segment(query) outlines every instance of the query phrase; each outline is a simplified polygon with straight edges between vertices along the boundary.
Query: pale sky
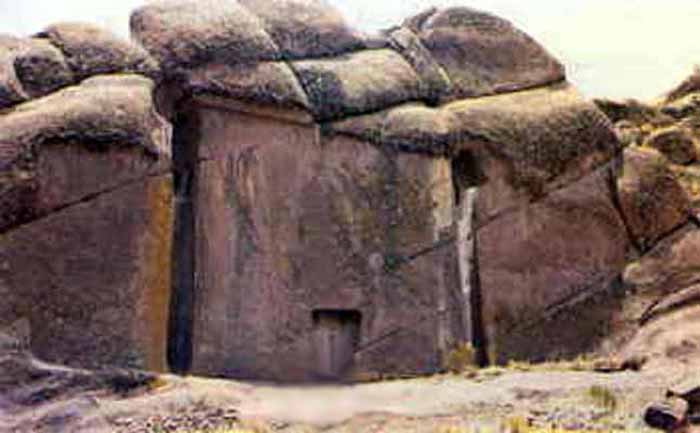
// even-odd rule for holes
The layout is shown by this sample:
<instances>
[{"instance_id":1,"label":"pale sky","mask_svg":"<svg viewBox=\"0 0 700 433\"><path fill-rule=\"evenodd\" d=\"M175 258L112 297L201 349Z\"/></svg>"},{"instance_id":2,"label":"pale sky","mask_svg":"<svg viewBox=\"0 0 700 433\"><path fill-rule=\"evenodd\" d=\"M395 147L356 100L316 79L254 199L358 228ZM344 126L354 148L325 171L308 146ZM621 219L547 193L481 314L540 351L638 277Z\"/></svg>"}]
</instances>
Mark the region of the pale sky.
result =
<instances>
[{"instance_id":1,"label":"pale sky","mask_svg":"<svg viewBox=\"0 0 700 433\"><path fill-rule=\"evenodd\" d=\"M691 72L693 65L700 63L700 0L341 0L328 0L341 10L354 26L369 32L399 23L401 19L433 5L441 6L464 5L492 12L513 22L540 42L566 65L568 77L588 97L636 98L647 99L655 97L672 87ZM129 12L146 1L142 0L0 0L0 33L27 35L38 31L52 22L70 20L88 21L106 26L127 38Z\"/></svg>"}]
</instances>

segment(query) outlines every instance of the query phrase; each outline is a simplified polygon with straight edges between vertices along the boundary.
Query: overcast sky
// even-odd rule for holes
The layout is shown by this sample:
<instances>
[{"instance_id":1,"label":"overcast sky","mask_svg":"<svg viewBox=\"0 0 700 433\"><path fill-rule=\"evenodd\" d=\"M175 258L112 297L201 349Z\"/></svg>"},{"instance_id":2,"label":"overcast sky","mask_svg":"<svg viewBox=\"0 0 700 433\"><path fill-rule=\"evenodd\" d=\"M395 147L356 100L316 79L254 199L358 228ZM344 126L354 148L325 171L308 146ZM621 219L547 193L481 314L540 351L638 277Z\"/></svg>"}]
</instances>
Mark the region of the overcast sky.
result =
<instances>
[{"instance_id":1,"label":"overcast sky","mask_svg":"<svg viewBox=\"0 0 700 433\"><path fill-rule=\"evenodd\" d=\"M606 96L615 98L634 97L642 99L652 98L669 89L690 73L694 64L700 64L700 0L431 0L328 0L342 10L350 22L363 30L372 31L390 26L403 18L433 5L465 5L489 11L508 19L534 37L566 64L569 78L589 97ZM84 20L107 26L124 36L128 36L128 17L131 10L144 2L144 0L0 0L0 32L26 35L40 30L51 22L66 20Z\"/></svg>"}]
</instances>

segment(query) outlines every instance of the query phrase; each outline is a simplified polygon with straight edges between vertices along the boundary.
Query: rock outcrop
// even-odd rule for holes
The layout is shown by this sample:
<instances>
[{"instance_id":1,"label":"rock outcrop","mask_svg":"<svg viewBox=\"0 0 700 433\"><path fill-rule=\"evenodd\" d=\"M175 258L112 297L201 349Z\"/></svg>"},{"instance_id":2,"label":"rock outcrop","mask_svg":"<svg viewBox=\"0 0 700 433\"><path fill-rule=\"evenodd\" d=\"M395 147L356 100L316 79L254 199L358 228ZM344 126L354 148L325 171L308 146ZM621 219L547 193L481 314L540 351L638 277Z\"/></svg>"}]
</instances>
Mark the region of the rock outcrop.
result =
<instances>
[{"instance_id":1,"label":"rock outcrop","mask_svg":"<svg viewBox=\"0 0 700 433\"><path fill-rule=\"evenodd\" d=\"M182 271L175 285L179 336L174 359L197 372L250 377L306 378L318 368L323 325L337 319L357 346L344 349L355 362L356 372L421 371L439 369L440 359L457 341L474 338L483 353L488 339L498 360L516 357L540 359L550 356L563 341L533 352L524 335L549 327L549 318L594 293L605 292L623 270L630 240L617 207L613 184L621 148L607 118L566 83L563 67L537 43L503 19L468 8L431 9L373 38L350 29L335 10L320 2L225 1L199 3L187 1L148 4L132 14L133 35L160 62L166 79L182 87L175 130L176 159L182 159L182 184L177 266ZM480 189L473 213L464 205L469 188ZM473 247L479 266L457 260ZM476 274L480 277L481 297L467 289ZM570 352L584 351L596 346L593 336ZM544 262L535 262L524 250L544 251Z\"/></svg>"},{"instance_id":2,"label":"rock outcrop","mask_svg":"<svg viewBox=\"0 0 700 433\"><path fill-rule=\"evenodd\" d=\"M439 371L451 350L465 342L475 345L478 361L539 360L596 351L635 308L618 309L631 286L651 299L666 289L643 286L666 272L675 285L695 283L683 257L676 268L658 269L660 259L672 264L685 247L662 248L670 242L694 245L690 216L700 191L690 191L697 159L695 104L688 90L655 107L637 103L599 102L610 119L568 85L562 65L535 41L501 18L465 7L428 10L375 37L351 29L337 11L320 0L179 0L149 3L131 14L132 44L85 24L57 24L30 38L0 37L0 291L9 301L0 306L0 325L29 322L32 351L47 360L91 367L104 364L250 378L293 380ZM642 254L637 272L628 261L633 255Z\"/></svg>"},{"instance_id":3,"label":"rock outcrop","mask_svg":"<svg viewBox=\"0 0 700 433\"><path fill-rule=\"evenodd\" d=\"M700 114L697 109L698 91L697 72L664 97L652 103L599 101L598 105L615 121L617 132L626 148L622 176L617 180L618 200L629 231L639 252L630 259L622 276L623 287L626 294L617 309L615 324L611 333L610 345L619 347L623 357L644 356L649 360L647 367L683 365L696 361L695 348L700 347L700 335L696 319L698 304L697 285L700 278L696 256L700 247L698 211L700 187L697 160Z\"/></svg>"},{"instance_id":4,"label":"rock outcrop","mask_svg":"<svg viewBox=\"0 0 700 433\"><path fill-rule=\"evenodd\" d=\"M0 54L2 61L13 66L15 81L23 95L0 113L0 264L0 292L5 299L0 310L0 328L19 321L29 324L31 350L42 359L82 367L113 365L165 370L167 317L169 304L173 210L171 167L171 125L158 113L153 96L155 83L143 74L151 75L158 69L146 51L88 25L54 25L36 38L11 39L16 48Z\"/></svg>"}]
</instances>

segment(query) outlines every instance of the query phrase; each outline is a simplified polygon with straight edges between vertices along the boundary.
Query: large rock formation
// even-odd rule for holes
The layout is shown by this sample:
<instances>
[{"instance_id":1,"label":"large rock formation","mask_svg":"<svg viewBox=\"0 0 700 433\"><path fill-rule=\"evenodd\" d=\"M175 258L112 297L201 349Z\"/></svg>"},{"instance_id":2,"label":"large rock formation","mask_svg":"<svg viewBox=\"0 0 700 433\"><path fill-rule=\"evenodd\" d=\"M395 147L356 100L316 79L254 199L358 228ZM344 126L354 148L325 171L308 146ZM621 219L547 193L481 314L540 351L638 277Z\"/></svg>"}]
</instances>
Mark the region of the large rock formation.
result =
<instances>
[{"instance_id":1,"label":"large rock formation","mask_svg":"<svg viewBox=\"0 0 700 433\"><path fill-rule=\"evenodd\" d=\"M610 120L566 82L563 66L536 42L503 19L468 8L432 9L374 37L353 30L324 1L179 0L150 3L132 13L131 28L139 47L90 26L60 23L29 39L0 38L0 231L0 292L9 300L0 307L0 326L24 319L30 323L32 349L44 358L78 365L114 364L248 378L295 380L438 371L450 350L465 342L475 345L478 361L536 360L597 350L619 316L620 279L631 251L646 251L686 221L689 207L682 180L675 179L679 164L649 176L649 166L668 163L624 155ZM657 128L670 126L685 106L661 111L610 103L606 107L639 136L683 165L697 160L697 153L669 151L670 140L631 122L627 112Z\"/></svg>"},{"instance_id":2,"label":"large rock formation","mask_svg":"<svg viewBox=\"0 0 700 433\"><path fill-rule=\"evenodd\" d=\"M157 111L153 99L154 82L142 75L90 75L138 70L142 62L153 62L144 51L87 26L58 26L45 33L57 48L42 39L16 40L18 49L8 54L16 70L15 75L26 98L41 97L12 107L0 115L0 140L2 172L0 179L0 292L5 300L0 310L0 328L19 321L29 324L32 351L46 360L85 367L108 364L166 370L166 335L170 287L170 262L173 213L170 155L170 126ZM58 89L83 78L80 84ZM141 53L136 61L129 52ZM32 58L48 60L32 62Z\"/></svg>"},{"instance_id":3,"label":"large rock formation","mask_svg":"<svg viewBox=\"0 0 700 433\"><path fill-rule=\"evenodd\" d=\"M618 133L626 147L623 174L618 180L619 201L628 229L636 244L637 254L631 258L623 274L622 285L626 295L617 306L615 323L608 335L609 346L617 348L623 357L648 358L648 366L686 365L697 360L696 350L700 345L700 328L696 320L698 300L697 286L700 276L697 257L700 252L700 238L698 228L698 213L700 202L700 169L697 164L700 112L697 108L699 81L697 71L664 97L652 103L644 103L632 100L623 102L596 101L615 123Z\"/></svg>"},{"instance_id":4,"label":"large rock formation","mask_svg":"<svg viewBox=\"0 0 700 433\"><path fill-rule=\"evenodd\" d=\"M482 358L488 340L497 360L519 357L541 359L563 351L562 342L532 350L548 338L526 341L533 330L550 329L549 319L592 294L606 293L623 268L630 240L617 207L614 184L619 147L608 120L566 83L562 66L530 38L500 18L467 8L432 9L373 39L350 29L336 12L321 2L286 1L279 5L252 1L231 1L155 3L140 8L131 16L134 35L163 66L166 77L180 87L179 99L166 97L177 114L175 140L179 200L175 291L172 360L182 370L249 377L308 378L317 373L332 373L325 338L339 331L337 355L354 365L355 374L436 370L451 347L465 339L479 345ZM597 333L571 351L595 349ZM469 199L472 188L479 188L478 200ZM523 251L546 251L537 258ZM575 334L577 322L565 329Z\"/></svg>"}]
</instances>

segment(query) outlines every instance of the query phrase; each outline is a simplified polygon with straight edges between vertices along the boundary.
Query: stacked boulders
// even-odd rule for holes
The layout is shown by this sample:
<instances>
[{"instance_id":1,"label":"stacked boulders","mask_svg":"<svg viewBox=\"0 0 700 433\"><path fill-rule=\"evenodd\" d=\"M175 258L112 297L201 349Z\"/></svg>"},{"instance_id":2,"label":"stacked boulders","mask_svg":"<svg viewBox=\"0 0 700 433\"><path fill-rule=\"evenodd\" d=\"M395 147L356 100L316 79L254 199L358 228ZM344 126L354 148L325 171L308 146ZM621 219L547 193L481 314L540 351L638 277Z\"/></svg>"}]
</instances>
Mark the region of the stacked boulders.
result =
<instances>
[{"instance_id":1,"label":"stacked boulders","mask_svg":"<svg viewBox=\"0 0 700 433\"><path fill-rule=\"evenodd\" d=\"M649 360L649 366L668 365L669 361L685 363L697 358L694 348L700 347L700 323L695 319L700 301L700 269L697 257L700 253L700 159L700 72L696 72L660 100L648 103L631 100L623 102L602 100L596 102L615 124L616 130L625 148L623 170L617 184L619 202L627 227L636 247L636 254L631 257L623 275L623 283L628 296L621 309L618 336L627 335L621 340L627 342L622 350L627 356L639 356L643 353Z\"/></svg>"},{"instance_id":2,"label":"stacked boulders","mask_svg":"<svg viewBox=\"0 0 700 433\"><path fill-rule=\"evenodd\" d=\"M208 166L197 175L196 215L198 239L215 239L195 248L198 304L194 319L193 366L199 372L268 377L271 372L291 378L313 364L309 342L313 327L309 311L324 305L340 309L362 309L365 342L378 341L355 358L375 369L422 371L437 369L436 340L444 347L463 338L456 324L467 323L457 310L465 303L483 304L484 332L497 363L511 358L542 359L592 350L599 340L604 317L588 307L572 315L569 306L598 293L605 298L625 265L629 239L611 190L621 149L608 119L567 82L563 66L533 39L502 18L466 7L432 8L373 38L353 30L326 2L290 0L181 0L146 4L131 15L132 35L161 63L166 80L176 84L185 96L180 107L204 125L192 148ZM484 302L462 299L471 295L456 284L455 261L448 248L429 248L453 235L460 213L455 207L469 187L480 187L473 233L457 235L462 240L478 238L478 270ZM431 317L413 325L415 317ZM444 320L432 313L445 310ZM235 169L228 161L241 161ZM463 278L471 279L465 266Z\"/></svg>"},{"instance_id":3,"label":"stacked boulders","mask_svg":"<svg viewBox=\"0 0 700 433\"><path fill-rule=\"evenodd\" d=\"M44 359L84 367L112 364L161 370L165 368L165 340L170 283L170 250L173 220L170 163L170 125L159 113L153 98L159 67L153 58L140 47L88 24L67 23L55 25L30 38L0 37L0 291L0 328L22 322L30 329L32 351Z\"/></svg>"}]
</instances>

